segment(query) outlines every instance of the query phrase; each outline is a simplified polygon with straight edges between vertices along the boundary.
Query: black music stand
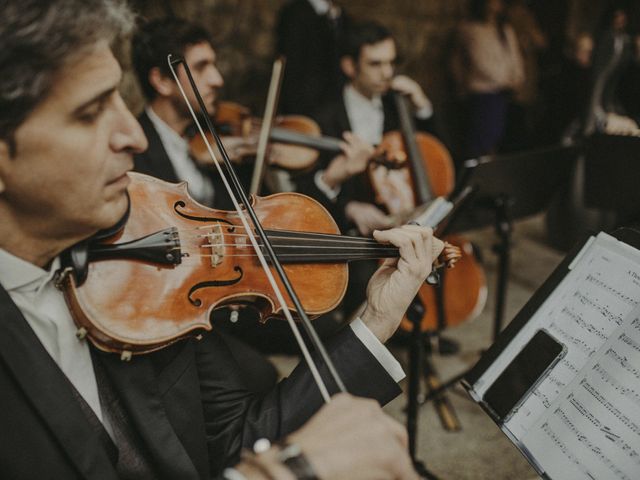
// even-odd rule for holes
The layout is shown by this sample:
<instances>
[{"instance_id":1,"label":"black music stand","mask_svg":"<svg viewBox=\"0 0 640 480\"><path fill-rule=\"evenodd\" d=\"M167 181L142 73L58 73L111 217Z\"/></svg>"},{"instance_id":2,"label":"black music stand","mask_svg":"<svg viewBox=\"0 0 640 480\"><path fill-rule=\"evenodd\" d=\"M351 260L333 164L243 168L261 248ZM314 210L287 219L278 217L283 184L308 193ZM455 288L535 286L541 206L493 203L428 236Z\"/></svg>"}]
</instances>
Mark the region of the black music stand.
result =
<instances>
[{"instance_id":1,"label":"black music stand","mask_svg":"<svg viewBox=\"0 0 640 480\"><path fill-rule=\"evenodd\" d=\"M426 310L425 306L417 294L408 309L406 315L408 319L412 324L412 328L409 355L408 389L407 418L408 448L410 457L416 470L421 477L428 480L439 480L436 476L427 469L423 461L417 459L416 451L417 447L417 429L419 408L420 402L419 395L421 371L421 367L424 357L422 332L421 329L421 322Z\"/></svg>"},{"instance_id":2,"label":"black music stand","mask_svg":"<svg viewBox=\"0 0 640 480\"><path fill-rule=\"evenodd\" d=\"M640 151L640 137L596 134L589 138L585 150L585 203L587 207L598 208L615 212L621 217L623 223L640 219L640 165L638 158Z\"/></svg>"},{"instance_id":3,"label":"black music stand","mask_svg":"<svg viewBox=\"0 0 640 480\"><path fill-rule=\"evenodd\" d=\"M573 146L553 146L509 155L487 156L465 161L461 183L475 187L477 193L466 208L457 218L451 230L457 232L493 225L499 241L493 248L499 258L493 337L494 341L502 327L510 258L511 238L514 220L540 213L547 208L551 199L558 189L567 183L580 148Z\"/></svg>"},{"instance_id":4,"label":"black music stand","mask_svg":"<svg viewBox=\"0 0 640 480\"><path fill-rule=\"evenodd\" d=\"M576 159L580 151L578 146L552 146L509 155L486 156L465 161L459 186L473 186L476 193L466 206L449 226L448 232L462 232L493 225L499 240L492 249L498 256L498 271L496 291L496 302L493 331L494 342L502 328L509 270L511 242L514 220L539 213L546 209L555 192L568 182ZM425 403L439 396L446 390L460 381L467 372L463 372L427 394L422 403Z\"/></svg>"}]
</instances>

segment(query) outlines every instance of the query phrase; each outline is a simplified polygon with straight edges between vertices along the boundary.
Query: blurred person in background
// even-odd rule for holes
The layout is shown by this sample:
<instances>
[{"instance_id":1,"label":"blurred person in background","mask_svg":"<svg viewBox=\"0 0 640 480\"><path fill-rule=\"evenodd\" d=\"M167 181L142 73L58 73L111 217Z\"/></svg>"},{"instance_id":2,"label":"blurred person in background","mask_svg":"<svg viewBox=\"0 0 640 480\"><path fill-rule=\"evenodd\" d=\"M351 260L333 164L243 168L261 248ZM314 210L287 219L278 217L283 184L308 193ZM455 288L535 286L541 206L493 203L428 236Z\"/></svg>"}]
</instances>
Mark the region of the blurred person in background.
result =
<instances>
[{"instance_id":1,"label":"blurred person in background","mask_svg":"<svg viewBox=\"0 0 640 480\"><path fill-rule=\"evenodd\" d=\"M538 141L533 136L533 132L539 96L539 61L541 55L548 45L547 39L529 5L531 1L525 0L506 0L506 18L516 34L523 61L524 77L522 84L516 88L508 108L507 127L503 149L512 150L518 150L531 147Z\"/></svg>"},{"instance_id":2,"label":"blurred person in background","mask_svg":"<svg viewBox=\"0 0 640 480\"><path fill-rule=\"evenodd\" d=\"M281 113L311 115L320 105L338 98L343 81L340 70L338 46L349 24L349 19L342 8L332 0L292 0L285 4L279 12L277 26L277 53L286 57L286 61L279 105Z\"/></svg>"},{"instance_id":3,"label":"blurred person in background","mask_svg":"<svg viewBox=\"0 0 640 480\"><path fill-rule=\"evenodd\" d=\"M457 46L452 59L453 74L465 107L466 129L466 157L473 157L494 152L499 148L505 132L508 100L512 92L521 86L524 80L524 70L522 57L514 30L506 21L504 4L502 0L472 0L470 6L470 18L461 25L458 31Z\"/></svg>"}]
</instances>

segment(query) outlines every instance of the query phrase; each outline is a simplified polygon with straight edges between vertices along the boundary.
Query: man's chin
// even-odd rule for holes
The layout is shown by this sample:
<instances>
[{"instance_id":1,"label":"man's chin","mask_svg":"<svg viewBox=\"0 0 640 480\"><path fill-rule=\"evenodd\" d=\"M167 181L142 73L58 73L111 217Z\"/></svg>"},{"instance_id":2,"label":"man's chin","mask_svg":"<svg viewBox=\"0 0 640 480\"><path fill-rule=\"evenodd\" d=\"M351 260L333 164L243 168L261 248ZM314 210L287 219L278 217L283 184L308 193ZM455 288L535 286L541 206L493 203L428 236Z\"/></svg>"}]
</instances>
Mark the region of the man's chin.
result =
<instances>
[{"instance_id":1,"label":"man's chin","mask_svg":"<svg viewBox=\"0 0 640 480\"><path fill-rule=\"evenodd\" d=\"M108 229L120 222L126 214L129 208L129 200L125 190L119 197L111 202L110 203L102 218L98 227L101 230Z\"/></svg>"},{"instance_id":2,"label":"man's chin","mask_svg":"<svg viewBox=\"0 0 640 480\"><path fill-rule=\"evenodd\" d=\"M218 104L218 103L215 99L210 102L207 102L207 112L209 116L214 117L217 110Z\"/></svg>"}]
</instances>

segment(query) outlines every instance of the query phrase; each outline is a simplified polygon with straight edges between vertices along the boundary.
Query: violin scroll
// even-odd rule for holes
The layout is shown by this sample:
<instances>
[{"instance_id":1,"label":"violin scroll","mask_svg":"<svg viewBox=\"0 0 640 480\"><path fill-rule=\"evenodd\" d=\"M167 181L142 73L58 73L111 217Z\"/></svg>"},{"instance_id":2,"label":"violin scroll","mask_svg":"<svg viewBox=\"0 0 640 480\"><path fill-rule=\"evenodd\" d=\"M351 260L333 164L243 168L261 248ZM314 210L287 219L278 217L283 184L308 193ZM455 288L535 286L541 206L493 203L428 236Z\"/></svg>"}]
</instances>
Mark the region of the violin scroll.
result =
<instances>
[{"instance_id":1,"label":"violin scroll","mask_svg":"<svg viewBox=\"0 0 640 480\"><path fill-rule=\"evenodd\" d=\"M445 241L444 243L444 247L441 252L435 265L436 268L446 266L446 268L453 268L458 261L462 258L462 252L461 248L457 246Z\"/></svg>"}]
</instances>

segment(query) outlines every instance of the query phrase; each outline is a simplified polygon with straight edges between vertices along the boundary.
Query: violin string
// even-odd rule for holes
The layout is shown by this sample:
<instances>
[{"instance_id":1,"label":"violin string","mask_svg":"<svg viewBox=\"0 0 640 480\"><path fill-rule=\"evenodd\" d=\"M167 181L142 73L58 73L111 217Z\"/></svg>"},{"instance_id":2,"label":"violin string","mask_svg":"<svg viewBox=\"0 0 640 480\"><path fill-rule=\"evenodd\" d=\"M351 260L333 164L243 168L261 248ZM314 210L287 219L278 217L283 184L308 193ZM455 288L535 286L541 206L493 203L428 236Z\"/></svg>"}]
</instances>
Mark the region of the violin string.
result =
<instances>
[{"instance_id":1,"label":"violin string","mask_svg":"<svg viewBox=\"0 0 640 480\"><path fill-rule=\"evenodd\" d=\"M254 253L242 253L220 254L220 255L205 253L197 253L193 254L189 253L188 257L212 257L216 256L223 257L257 257L258 255ZM335 257L335 253L319 253L307 254L287 253L283 253L278 256L287 257L297 257L308 256L309 258L318 257L324 257L331 258Z\"/></svg>"},{"instance_id":2,"label":"violin string","mask_svg":"<svg viewBox=\"0 0 640 480\"><path fill-rule=\"evenodd\" d=\"M315 363L288 308L281 291L257 243L255 236L249 227L247 219L240 207L239 203L219 162L205 134L199 119L195 114L187 96L175 70L171 58L170 54L167 59L169 67L184 100L193 118L201 136L230 197L253 246L263 269L273 290L299 346L323 398L325 403L329 403L331 398L325 383L321 376ZM341 384L340 378L336 376L335 381ZM185 61L185 68L189 77L190 74L188 70ZM332 366L329 362L328 367ZM193 80L189 79L193 84ZM299 315L303 315L302 311Z\"/></svg>"},{"instance_id":3,"label":"violin string","mask_svg":"<svg viewBox=\"0 0 640 480\"><path fill-rule=\"evenodd\" d=\"M276 232L296 234L306 234L310 235L306 237L292 236L281 234L274 234L268 235L268 239L284 239L288 240L293 239L297 239L318 242L336 242L357 244L384 245L376 241L376 240L363 237L353 237L330 234L324 234L313 232L283 231L271 230L271 232ZM239 237L248 237L248 234L244 233L223 233L222 236ZM191 238L209 238L211 235L204 234L192 236ZM180 229L177 231L191 233L191 230Z\"/></svg>"},{"instance_id":4,"label":"violin string","mask_svg":"<svg viewBox=\"0 0 640 480\"><path fill-rule=\"evenodd\" d=\"M272 229L267 231L284 233L313 235L315 237L338 238L347 240L360 241L367 241L376 242L376 240L372 238L355 236L344 235L332 233L307 231L286 230ZM177 229L180 232L190 232L200 230L215 228L222 228L224 229L233 228L233 230L243 230L245 226L241 225L230 224L218 221L202 225L195 226L190 229L182 227ZM233 234L230 231L224 235Z\"/></svg>"},{"instance_id":5,"label":"violin string","mask_svg":"<svg viewBox=\"0 0 640 480\"><path fill-rule=\"evenodd\" d=\"M399 251L397 247L391 247L382 245L378 246L363 247L355 246L320 246L300 244L284 244L282 245L277 243L272 245L275 248L306 248L314 250L330 249L339 250L353 250L360 251L383 250L393 252ZM225 247L248 248L248 246L242 245L238 245L234 243L222 243L220 244L204 244L198 246L203 248L208 247ZM263 247L263 244L258 244L258 246Z\"/></svg>"}]
</instances>

